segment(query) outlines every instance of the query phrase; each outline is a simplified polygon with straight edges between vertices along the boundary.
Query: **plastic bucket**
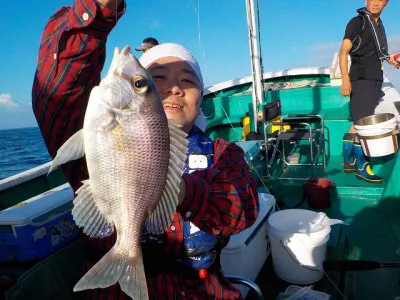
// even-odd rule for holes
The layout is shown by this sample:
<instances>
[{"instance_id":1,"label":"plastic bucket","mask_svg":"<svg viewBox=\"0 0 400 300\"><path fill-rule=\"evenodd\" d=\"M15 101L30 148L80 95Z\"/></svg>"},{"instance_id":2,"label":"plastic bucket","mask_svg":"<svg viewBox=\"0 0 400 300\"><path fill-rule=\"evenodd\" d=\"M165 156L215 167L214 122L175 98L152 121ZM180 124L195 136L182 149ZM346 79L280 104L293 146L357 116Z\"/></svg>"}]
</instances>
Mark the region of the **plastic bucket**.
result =
<instances>
[{"instance_id":1,"label":"plastic bucket","mask_svg":"<svg viewBox=\"0 0 400 300\"><path fill-rule=\"evenodd\" d=\"M287 282L304 285L313 283L319 281L324 275L322 264L326 257L327 244L331 230L330 226L314 225L320 214L313 211L300 209L285 209L277 212L271 215L268 220L268 232L271 244L271 251L274 271L278 277Z\"/></svg>"},{"instance_id":2,"label":"plastic bucket","mask_svg":"<svg viewBox=\"0 0 400 300\"><path fill-rule=\"evenodd\" d=\"M335 186L333 182L326 178L311 178L303 184L303 188L307 202L309 207L315 209L328 209L331 205L331 188Z\"/></svg>"},{"instance_id":3,"label":"plastic bucket","mask_svg":"<svg viewBox=\"0 0 400 300\"><path fill-rule=\"evenodd\" d=\"M397 121L394 114L386 113L382 114L377 114L366 117L356 121L354 126L360 139L364 154L370 157L379 157L389 155L397 152L398 148L397 134L399 130L396 130L397 125Z\"/></svg>"}]
</instances>

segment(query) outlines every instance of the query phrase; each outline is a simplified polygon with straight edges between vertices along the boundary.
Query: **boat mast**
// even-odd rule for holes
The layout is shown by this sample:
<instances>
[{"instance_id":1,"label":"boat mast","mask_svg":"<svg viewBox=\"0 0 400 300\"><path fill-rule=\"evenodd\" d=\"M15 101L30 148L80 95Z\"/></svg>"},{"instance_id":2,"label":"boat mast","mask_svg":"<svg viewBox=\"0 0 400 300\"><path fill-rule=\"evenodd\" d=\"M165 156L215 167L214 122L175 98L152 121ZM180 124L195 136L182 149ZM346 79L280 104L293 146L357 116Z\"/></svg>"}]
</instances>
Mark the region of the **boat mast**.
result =
<instances>
[{"instance_id":1,"label":"boat mast","mask_svg":"<svg viewBox=\"0 0 400 300\"><path fill-rule=\"evenodd\" d=\"M263 102L264 98L263 88L262 81L261 62L259 50L259 44L258 39L255 13L254 4L254 0L246 0L246 8L248 25L249 35L249 41L251 62L251 66L253 85L252 93L253 101L254 126L254 130L257 131L258 105Z\"/></svg>"}]
</instances>

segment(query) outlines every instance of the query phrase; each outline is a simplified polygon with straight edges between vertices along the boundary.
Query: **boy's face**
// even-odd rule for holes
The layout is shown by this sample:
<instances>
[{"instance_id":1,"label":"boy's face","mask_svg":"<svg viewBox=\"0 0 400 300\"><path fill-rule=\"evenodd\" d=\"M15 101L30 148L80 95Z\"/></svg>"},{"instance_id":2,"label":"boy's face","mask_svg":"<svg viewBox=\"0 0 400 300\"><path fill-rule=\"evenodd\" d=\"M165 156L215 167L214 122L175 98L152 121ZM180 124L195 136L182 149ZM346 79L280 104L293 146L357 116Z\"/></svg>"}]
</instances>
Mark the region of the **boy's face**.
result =
<instances>
[{"instance_id":1,"label":"boy's face","mask_svg":"<svg viewBox=\"0 0 400 300\"><path fill-rule=\"evenodd\" d=\"M375 17L376 15L376 17L380 16L380 15L382 11L386 6L388 2L388 0L365 0L366 7L369 12Z\"/></svg>"},{"instance_id":2,"label":"boy's face","mask_svg":"<svg viewBox=\"0 0 400 300\"><path fill-rule=\"evenodd\" d=\"M200 113L200 106L202 97L201 90L201 84L196 74L187 62L175 57L165 57L156 61L149 66L148 69L153 79L161 99L168 119L171 119L183 126L183 130L188 133L194 124L197 117Z\"/></svg>"}]
</instances>

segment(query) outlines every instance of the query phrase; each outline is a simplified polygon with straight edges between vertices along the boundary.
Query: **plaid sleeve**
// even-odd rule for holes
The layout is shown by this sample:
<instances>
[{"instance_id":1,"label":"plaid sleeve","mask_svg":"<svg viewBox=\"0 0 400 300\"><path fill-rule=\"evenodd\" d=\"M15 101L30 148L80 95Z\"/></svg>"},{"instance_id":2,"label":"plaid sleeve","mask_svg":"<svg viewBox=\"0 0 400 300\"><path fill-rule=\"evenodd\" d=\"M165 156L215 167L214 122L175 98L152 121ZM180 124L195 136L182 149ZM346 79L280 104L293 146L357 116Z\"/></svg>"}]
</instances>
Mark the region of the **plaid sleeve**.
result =
<instances>
[{"instance_id":1,"label":"plaid sleeve","mask_svg":"<svg viewBox=\"0 0 400 300\"><path fill-rule=\"evenodd\" d=\"M256 191L256 182L251 178L247 164L244 158L244 154L242 149L233 143L228 142L218 138L214 143L214 163L209 169L186 174L183 177L186 183L186 196L178 210L184 218L191 221L202 230L213 234L222 238L229 238L230 235L238 233L252 225L255 221L258 215L259 209L258 197Z\"/></svg>"},{"instance_id":2,"label":"plaid sleeve","mask_svg":"<svg viewBox=\"0 0 400 300\"><path fill-rule=\"evenodd\" d=\"M58 149L66 140L83 127L83 121L90 93L93 87L99 83L101 71L105 61L106 38L124 12L124 8L116 13L100 5L94 0L76 0L71 7L64 7L60 9L48 20L41 39L38 58L38 64L34 78L32 93L32 104L34 113L50 156L54 158ZM83 158L66 164L61 167L69 182L74 189L81 185L80 180L87 178L86 164Z\"/></svg>"}]
</instances>

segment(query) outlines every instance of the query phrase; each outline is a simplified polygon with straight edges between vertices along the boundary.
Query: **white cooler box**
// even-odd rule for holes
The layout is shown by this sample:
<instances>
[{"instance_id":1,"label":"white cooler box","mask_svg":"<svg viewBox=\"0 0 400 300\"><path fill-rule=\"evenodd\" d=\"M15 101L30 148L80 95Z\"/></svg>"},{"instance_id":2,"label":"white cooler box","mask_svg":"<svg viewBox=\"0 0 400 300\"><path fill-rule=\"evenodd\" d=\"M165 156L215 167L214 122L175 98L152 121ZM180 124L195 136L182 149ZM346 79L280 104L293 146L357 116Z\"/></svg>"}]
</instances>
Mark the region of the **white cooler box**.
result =
<instances>
[{"instance_id":1,"label":"white cooler box","mask_svg":"<svg viewBox=\"0 0 400 300\"><path fill-rule=\"evenodd\" d=\"M0 212L0 262L25 262L36 259L42 259L75 239L80 234L71 216L72 202L74 196L73 191L69 184L63 184L63 185L24 201L14 206Z\"/></svg>"},{"instance_id":2,"label":"white cooler box","mask_svg":"<svg viewBox=\"0 0 400 300\"><path fill-rule=\"evenodd\" d=\"M221 252L221 265L224 275L228 276L240 276L254 281L258 275L262 267L270 253L270 247L267 232L267 220L271 213L275 212L275 197L266 192L258 193L259 198L260 210L259 215L255 223L250 227L238 234L231 236L229 243ZM239 285L235 285L241 292L244 298L247 294L249 288Z\"/></svg>"}]
</instances>

